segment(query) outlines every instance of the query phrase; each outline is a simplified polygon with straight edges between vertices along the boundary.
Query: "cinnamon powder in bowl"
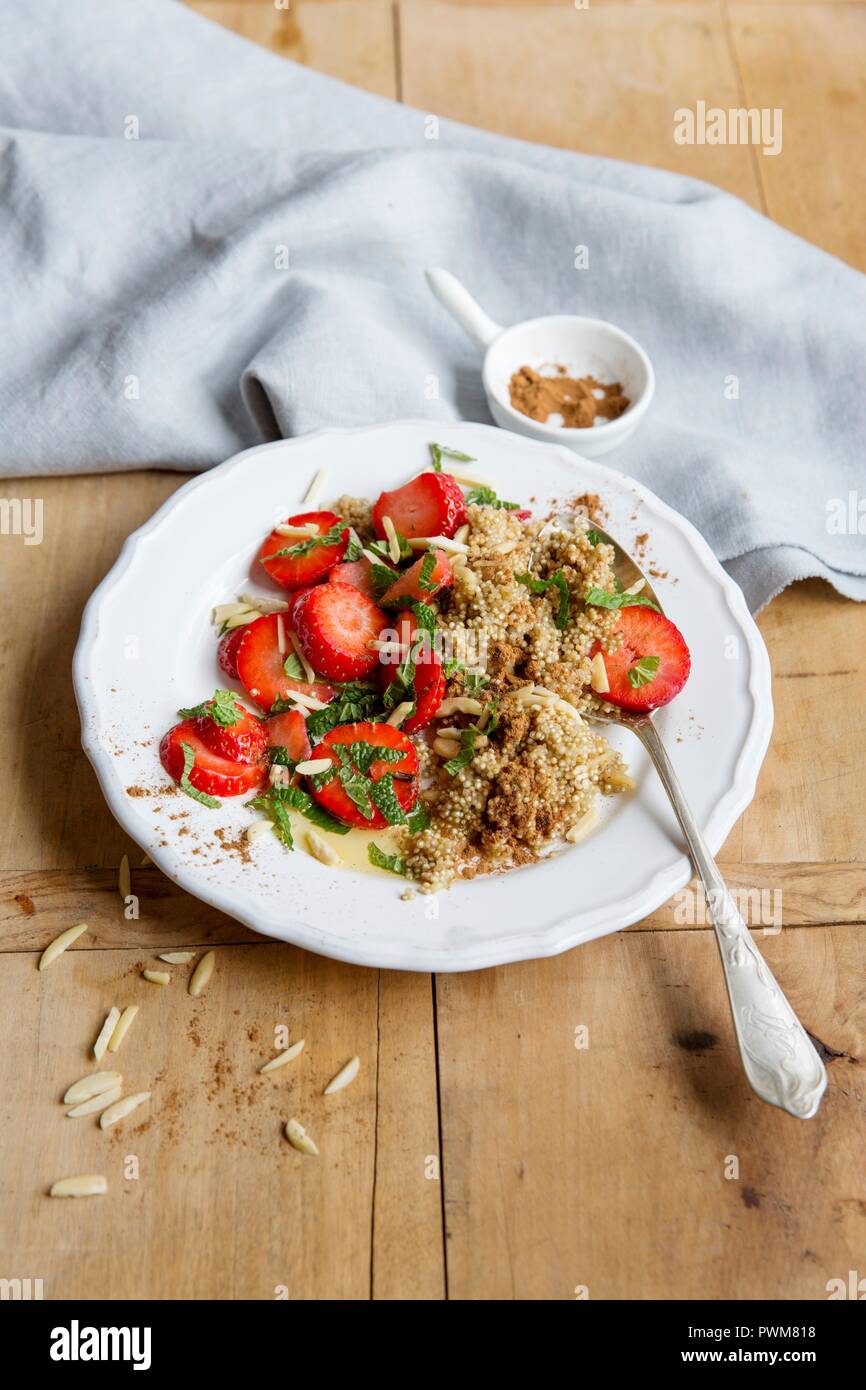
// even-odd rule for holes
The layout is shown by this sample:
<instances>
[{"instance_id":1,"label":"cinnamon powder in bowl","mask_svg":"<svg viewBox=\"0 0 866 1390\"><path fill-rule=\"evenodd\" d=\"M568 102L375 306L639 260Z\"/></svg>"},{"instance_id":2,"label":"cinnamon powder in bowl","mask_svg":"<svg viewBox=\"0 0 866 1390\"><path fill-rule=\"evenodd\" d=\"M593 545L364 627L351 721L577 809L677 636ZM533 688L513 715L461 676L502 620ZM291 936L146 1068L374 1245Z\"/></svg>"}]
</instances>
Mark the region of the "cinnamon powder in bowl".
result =
<instances>
[{"instance_id":1,"label":"cinnamon powder in bowl","mask_svg":"<svg viewBox=\"0 0 866 1390\"><path fill-rule=\"evenodd\" d=\"M546 423L552 415L559 417L564 428L586 429L618 418L631 404L620 383L603 383L592 376L576 378L568 375L566 367L557 364L552 375L543 375L526 364L514 372L509 381L510 406L539 423Z\"/></svg>"}]
</instances>

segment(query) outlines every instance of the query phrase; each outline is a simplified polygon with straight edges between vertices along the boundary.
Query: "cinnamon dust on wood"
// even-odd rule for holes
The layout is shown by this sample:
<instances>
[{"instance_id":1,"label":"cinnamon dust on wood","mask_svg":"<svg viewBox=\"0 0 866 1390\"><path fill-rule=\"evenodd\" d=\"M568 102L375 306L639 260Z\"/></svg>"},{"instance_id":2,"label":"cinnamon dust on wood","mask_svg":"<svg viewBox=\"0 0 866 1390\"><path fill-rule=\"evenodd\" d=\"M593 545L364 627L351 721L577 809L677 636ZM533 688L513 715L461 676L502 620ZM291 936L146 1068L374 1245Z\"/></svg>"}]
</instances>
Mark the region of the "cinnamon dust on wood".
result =
<instances>
[{"instance_id":1,"label":"cinnamon dust on wood","mask_svg":"<svg viewBox=\"0 0 866 1390\"><path fill-rule=\"evenodd\" d=\"M564 366L556 365L554 375L544 375L525 365L512 375L509 384L510 400L512 407L537 422L545 423L552 414L560 415L564 428L588 428L593 426L597 418L602 421L614 420L624 412L630 403L620 383L603 383L591 376L576 378L568 376Z\"/></svg>"}]
</instances>

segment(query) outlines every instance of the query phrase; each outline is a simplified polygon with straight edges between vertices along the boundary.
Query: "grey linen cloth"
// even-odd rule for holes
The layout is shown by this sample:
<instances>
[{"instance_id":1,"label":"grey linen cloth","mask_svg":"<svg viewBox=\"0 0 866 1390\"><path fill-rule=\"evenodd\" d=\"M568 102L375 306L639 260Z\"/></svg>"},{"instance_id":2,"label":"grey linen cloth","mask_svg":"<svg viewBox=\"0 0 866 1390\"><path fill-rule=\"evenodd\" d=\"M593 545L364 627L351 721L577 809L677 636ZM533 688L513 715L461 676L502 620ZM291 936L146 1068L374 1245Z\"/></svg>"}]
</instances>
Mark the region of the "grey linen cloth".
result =
<instances>
[{"instance_id":1,"label":"grey linen cloth","mask_svg":"<svg viewBox=\"0 0 866 1390\"><path fill-rule=\"evenodd\" d=\"M664 172L532 145L456 125L372 96L272 56L167 0L0 0L0 271L4 290L0 342L0 468L15 474L92 472L153 466L201 470L260 440L407 416L488 421L475 349L430 296L422 270L444 264L504 323L547 313L574 312L608 318L636 336L654 360L658 393L646 423L609 461L651 487L698 525L756 610L790 581L817 574L851 597L866 599L866 540L832 511L855 509L865 481L866 398L862 378L866 279L710 186ZM574 269L577 245L588 247L589 269ZM439 398L426 399L429 378L439 378Z\"/></svg>"}]
</instances>

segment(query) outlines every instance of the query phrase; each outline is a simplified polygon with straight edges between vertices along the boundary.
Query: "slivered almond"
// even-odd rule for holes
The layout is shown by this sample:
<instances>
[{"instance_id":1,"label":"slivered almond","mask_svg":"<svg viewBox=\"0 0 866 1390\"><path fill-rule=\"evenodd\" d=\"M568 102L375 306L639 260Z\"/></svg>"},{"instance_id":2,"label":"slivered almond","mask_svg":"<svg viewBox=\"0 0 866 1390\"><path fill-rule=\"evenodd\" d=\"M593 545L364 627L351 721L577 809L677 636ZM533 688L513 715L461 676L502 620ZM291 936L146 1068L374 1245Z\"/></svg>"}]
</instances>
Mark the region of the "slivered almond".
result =
<instances>
[{"instance_id":1,"label":"slivered almond","mask_svg":"<svg viewBox=\"0 0 866 1390\"><path fill-rule=\"evenodd\" d=\"M305 1044L305 1039L301 1039L275 1056L258 1069L259 1074L268 1074L280 1068L296 1057L303 1051Z\"/></svg>"},{"instance_id":2,"label":"slivered almond","mask_svg":"<svg viewBox=\"0 0 866 1390\"><path fill-rule=\"evenodd\" d=\"M409 717L413 710L415 704L411 701L405 701L398 704L389 716L386 722L390 726L399 728L405 720Z\"/></svg>"},{"instance_id":3,"label":"slivered almond","mask_svg":"<svg viewBox=\"0 0 866 1390\"><path fill-rule=\"evenodd\" d=\"M627 774L616 769L612 769L607 772L607 779L611 785L620 787L621 789L631 791L635 789L636 785L635 781Z\"/></svg>"},{"instance_id":4,"label":"slivered almond","mask_svg":"<svg viewBox=\"0 0 866 1390\"><path fill-rule=\"evenodd\" d=\"M578 843L595 828L599 820L598 806L592 805L565 834L565 840L572 844Z\"/></svg>"},{"instance_id":5,"label":"slivered almond","mask_svg":"<svg viewBox=\"0 0 866 1390\"><path fill-rule=\"evenodd\" d=\"M199 961L190 979L188 991L192 997L199 997L209 982L214 970L216 957L214 951L208 951Z\"/></svg>"},{"instance_id":6,"label":"slivered almond","mask_svg":"<svg viewBox=\"0 0 866 1390\"><path fill-rule=\"evenodd\" d=\"M283 538L306 539L319 534L319 528L315 522L291 524L287 523L277 525L274 529L275 533Z\"/></svg>"},{"instance_id":7,"label":"slivered almond","mask_svg":"<svg viewBox=\"0 0 866 1390\"><path fill-rule=\"evenodd\" d=\"M306 680L310 683L315 683L316 679L316 674L313 667L305 655L301 646L299 639L293 630L288 633L289 640L296 655L303 669Z\"/></svg>"},{"instance_id":8,"label":"slivered almond","mask_svg":"<svg viewBox=\"0 0 866 1390\"><path fill-rule=\"evenodd\" d=\"M343 862L336 850L330 845L314 830L309 830L306 835L306 841L309 852L318 860L327 866L338 866Z\"/></svg>"},{"instance_id":9,"label":"slivered almond","mask_svg":"<svg viewBox=\"0 0 866 1390\"><path fill-rule=\"evenodd\" d=\"M460 483L471 488L478 487L488 487L495 490L495 485L489 480L471 475L461 472L455 472L449 467L446 472Z\"/></svg>"},{"instance_id":10,"label":"slivered almond","mask_svg":"<svg viewBox=\"0 0 866 1390\"><path fill-rule=\"evenodd\" d=\"M341 1068L324 1089L323 1095L333 1094L347 1087L358 1075L360 1068L360 1060L359 1056L354 1056Z\"/></svg>"},{"instance_id":11,"label":"slivered almond","mask_svg":"<svg viewBox=\"0 0 866 1390\"><path fill-rule=\"evenodd\" d=\"M382 656L391 657L402 658L405 651L405 645L398 640L394 639L389 640L385 639L372 639L367 644L368 649L378 651Z\"/></svg>"},{"instance_id":12,"label":"slivered almond","mask_svg":"<svg viewBox=\"0 0 866 1390\"><path fill-rule=\"evenodd\" d=\"M118 1085L79 1104L67 1111L67 1118L79 1118L98 1113L119 1100L122 1094L122 1087Z\"/></svg>"},{"instance_id":13,"label":"slivered almond","mask_svg":"<svg viewBox=\"0 0 866 1390\"><path fill-rule=\"evenodd\" d=\"M116 1005L112 1007L107 1015L93 1047L93 1053L96 1060L101 1060L104 1055L120 1018L120 1012Z\"/></svg>"},{"instance_id":14,"label":"slivered almond","mask_svg":"<svg viewBox=\"0 0 866 1390\"><path fill-rule=\"evenodd\" d=\"M287 602L282 600L267 598L249 593L241 594L242 603L251 609L255 609L260 615L269 615L280 612L285 613L289 606Z\"/></svg>"},{"instance_id":15,"label":"slivered almond","mask_svg":"<svg viewBox=\"0 0 866 1390\"><path fill-rule=\"evenodd\" d=\"M81 1175L64 1179L54 1183L50 1190L50 1197L81 1197L105 1194L108 1190L108 1180L102 1175Z\"/></svg>"},{"instance_id":16,"label":"slivered almond","mask_svg":"<svg viewBox=\"0 0 866 1390\"><path fill-rule=\"evenodd\" d=\"M177 952L167 952L158 954L158 959L171 964L185 964L192 960L195 955L195 951L179 951Z\"/></svg>"},{"instance_id":17,"label":"slivered almond","mask_svg":"<svg viewBox=\"0 0 866 1390\"><path fill-rule=\"evenodd\" d=\"M114 1030L108 1043L108 1050L113 1053L117 1052L122 1044L138 1012L138 1005L132 1005L126 1007L121 1014Z\"/></svg>"},{"instance_id":18,"label":"slivered almond","mask_svg":"<svg viewBox=\"0 0 866 1390\"><path fill-rule=\"evenodd\" d=\"M289 768L283 765L274 763L269 770L268 778L270 786L288 786L291 779L291 774Z\"/></svg>"},{"instance_id":19,"label":"slivered almond","mask_svg":"<svg viewBox=\"0 0 866 1390\"><path fill-rule=\"evenodd\" d=\"M622 591L624 594L631 595L637 595L643 590L646 585L646 579L641 577L633 583L633 584Z\"/></svg>"},{"instance_id":20,"label":"slivered almond","mask_svg":"<svg viewBox=\"0 0 866 1390\"><path fill-rule=\"evenodd\" d=\"M291 1145L300 1152L308 1155L319 1156L319 1151L315 1143L307 1133L304 1127L295 1119L289 1119L285 1126L285 1135Z\"/></svg>"},{"instance_id":21,"label":"slivered almond","mask_svg":"<svg viewBox=\"0 0 866 1390\"><path fill-rule=\"evenodd\" d=\"M319 758L306 760L297 763L295 770L303 775L311 776L329 770L327 769L333 765L330 759Z\"/></svg>"},{"instance_id":22,"label":"slivered almond","mask_svg":"<svg viewBox=\"0 0 866 1390\"><path fill-rule=\"evenodd\" d=\"M149 855L145 854L142 858L139 865L140 868L144 868L149 866L153 863Z\"/></svg>"},{"instance_id":23,"label":"slivered almond","mask_svg":"<svg viewBox=\"0 0 866 1390\"><path fill-rule=\"evenodd\" d=\"M149 982L161 986L166 986L170 983L171 977L170 973L147 969L142 972L143 978Z\"/></svg>"},{"instance_id":24,"label":"slivered almond","mask_svg":"<svg viewBox=\"0 0 866 1390\"><path fill-rule=\"evenodd\" d=\"M433 536L431 537L416 537L410 538L408 543L412 549L438 549L449 555L468 555L469 547L465 544L444 536Z\"/></svg>"},{"instance_id":25,"label":"slivered almond","mask_svg":"<svg viewBox=\"0 0 866 1390\"><path fill-rule=\"evenodd\" d=\"M610 687L602 652L599 651L592 659L590 663L590 684L593 691L599 694L604 694L608 692Z\"/></svg>"},{"instance_id":26,"label":"slivered almond","mask_svg":"<svg viewBox=\"0 0 866 1390\"><path fill-rule=\"evenodd\" d=\"M438 737L433 740L433 749L439 756L447 760L456 756L460 750L460 744L455 740Z\"/></svg>"},{"instance_id":27,"label":"slivered almond","mask_svg":"<svg viewBox=\"0 0 866 1390\"><path fill-rule=\"evenodd\" d=\"M279 655L284 658L287 654L287 647L285 629L285 622L282 614L278 614L276 623L278 647Z\"/></svg>"},{"instance_id":28,"label":"slivered almond","mask_svg":"<svg viewBox=\"0 0 866 1390\"><path fill-rule=\"evenodd\" d=\"M455 531L453 541L459 544L466 544L467 542L470 531L470 527L468 523L465 523Z\"/></svg>"},{"instance_id":29,"label":"slivered almond","mask_svg":"<svg viewBox=\"0 0 866 1390\"><path fill-rule=\"evenodd\" d=\"M254 843L272 829L272 823L268 820L259 820L247 827L244 837L248 843Z\"/></svg>"},{"instance_id":30,"label":"slivered almond","mask_svg":"<svg viewBox=\"0 0 866 1390\"><path fill-rule=\"evenodd\" d=\"M484 707L480 701L471 697L461 696L456 696L444 699L439 706L436 715L437 719L458 713L481 715Z\"/></svg>"},{"instance_id":31,"label":"slivered almond","mask_svg":"<svg viewBox=\"0 0 866 1390\"><path fill-rule=\"evenodd\" d=\"M106 1129L119 1122L150 1098L150 1091L144 1091L127 1096L120 1100L102 1112L99 1123L102 1129Z\"/></svg>"},{"instance_id":32,"label":"slivered almond","mask_svg":"<svg viewBox=\"0 0 866 1390\"><path fill-rule=\"evenodd\" d=\"M63 1104L76 1105L111 1089L116 1087L122 1083L122 1077L120 1073L115 1071L103 1071L89 1074L70 1086L63 1097Z\"/></svg>"},{"instance_id":33,"label":"slivered almond","mask_svg":"<svg viewBox=\"0 0 866 1390\"><path fill-rule=\"evenodd\" d=\"M41 956L38 965L40 971L45 970L61 955L82 935L88 930L88 925L85 921L67 929L58 936L46 947Z\"/></svg>"},{"instance_id":34,"label":"slivered almond","mask_svg":"<svg viewBox=\"0 0 866 1390\"><path fill-rule=\"evenodd\" d=\"M223 625L226 631L234 630L236 627L247 625L259 618L262 615L255 609L248 609L243 612L227 619Z\"/></svg>"},{"instance_id":35,"label":"slivered almond","mask_svg":"<svg viewBox=\"0 0 866 1390\"><path fill-rule=\"evenodd\" d=\"M215 606L212 611L212 620L214 624L220 626L229 619L237 616L242 613L248 612L253 605L245 601L227 603Z\"/></svg>"},{"instance_id":36,"label":"slivered almond","mask_svg":"<svg viewBox=\"0 0 866 1390\"><path fill-rule=\"evenodd\" d=\"M290 699L302 712L306 711L319 710L325 708L327 703L320 700L303 692L289 689L286 693L286 698Z\"/></svg>"},{"instance_id":37,"label":"slivered almond","mask_svg":"<svg viewBox=\"0 0 866 1390\"><path fill-rule=\"evenodd\" d=\"M327 469L323 467L318 470L313 479L303 499L304 504L312 505L320 496L329 476Z\"/></svg>"},{"instance_id":38,"label":"slivered almond","mask_svg":"<svg viewBox=\"0 0 866 1390\"><path fill-rule=\"evenodd\" d=\"M378 565L382 565L383 561L381 556L377 554L369 548L362 548L362 554L371 564Z\"/></svg>"},{"instance_id":39,"label":"slivered almond","mask_svg":"<svg viewBox=\"0 0 866 1390\"><path fill-rule=\"evenodd\" d=\"M124 854L120 863L118 875L118 889L121 897L124 901L132 894L131 873L128 855Z\"/></svg>"},{"instance_id":40,"label":"slivered almond","mask_svg":"<svg viewBox=\"0 0 866 1390\"><path fill-rule=\"evenodd\" d=\"M382 517L382 525L385 532L388 543L389 556L394 564L399 563L401 556L401 549L395 526L390 516L386 515Z\"/></svg>"}]
</instances>

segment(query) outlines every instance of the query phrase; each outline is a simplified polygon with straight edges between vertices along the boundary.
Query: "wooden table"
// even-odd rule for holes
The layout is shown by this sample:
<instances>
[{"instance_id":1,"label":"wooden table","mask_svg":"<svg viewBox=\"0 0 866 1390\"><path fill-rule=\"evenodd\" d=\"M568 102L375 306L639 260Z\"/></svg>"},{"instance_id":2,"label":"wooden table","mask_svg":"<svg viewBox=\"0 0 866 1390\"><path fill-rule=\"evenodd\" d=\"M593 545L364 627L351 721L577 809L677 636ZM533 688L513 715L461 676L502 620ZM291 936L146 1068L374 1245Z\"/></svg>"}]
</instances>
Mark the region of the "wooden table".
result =
<instances>
[{"instance_id":1,"label":"wooden table","mask_svg":"<svg viewBox=\"0 0 866 1390\"><path fill-rule=\"evenodd\" d=\"M863 1267L866 1208L862 1155L866 848L866 612L815 581L785 592L759 619L773 659L776 730L755 798L721 855L734 885L780 891L785 929L760 944L829 1063L830 1089L817 1120L803 1125L753 1099L740 1073L711 932L677 924L670 904L638 927L554 959L442 979L346 967L263 940L177 891L131 845L109 815L81 749L69 667L83 604L128 535L183 479L157 473L4 483L2 495L44 498L45 543L0 537L5 583L2 708L4 800L0 840L2 936L0 1043L3 1227L0 1276L43 1278L45 1297L556 1299L826 1298L826 1281ZM279 11L264 0L207 0L194 8L279 53L420 108L519 136L681 170L718 183L843 259L864 266L862 156L864 3L695 3L506 5L324 0ZM112 1001L143 1005L120 1060L129 1087L154 1089L147 1117L104 1136L90 1121L66 1122L58 1102L65 1086L85 1071L95 1028ZM784 109L784 153L771 159L748 147L675 146L671 137L673 108L706 102ZM156 950L188 943L217 947L217 976L198 1003L177 983L160 992L139 978ZM50 1202L43 1193L58 1175L107 1170L111 1194L91 1202ZM303 1059L267 1083L254 1075L280 1024L309 1041ZM93 932L45 976L36 971L36 954L58 931L85 918ZM292 1152L279 1132L289 1113L304 1118L322 1150L319 1161ZM363 1069L351 1089L325 1103L320 1086L355 1051ZM125 851L131 855L140 919L124 921L116 870Z\"/></svg>"}]
</instances>

